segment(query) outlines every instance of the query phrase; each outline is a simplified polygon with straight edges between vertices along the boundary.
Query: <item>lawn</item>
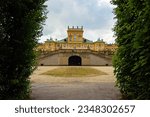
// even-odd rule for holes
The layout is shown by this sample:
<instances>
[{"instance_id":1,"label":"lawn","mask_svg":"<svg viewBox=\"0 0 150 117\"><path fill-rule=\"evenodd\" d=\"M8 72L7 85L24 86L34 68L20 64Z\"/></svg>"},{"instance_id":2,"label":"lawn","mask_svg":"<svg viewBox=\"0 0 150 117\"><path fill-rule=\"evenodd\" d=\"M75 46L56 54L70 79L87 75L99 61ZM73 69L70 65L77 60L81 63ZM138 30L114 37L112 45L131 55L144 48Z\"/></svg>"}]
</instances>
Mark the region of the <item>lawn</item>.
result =
<instances>
[{"instance_id":1,"label":"lawn","mask_svg":"<svg viewBox=\"0 0 150 117\"><path fill-rule=\"evenodd\" d=\"M94 68L88 67L71 67L69 66L67 67L56 68L43 73L41 74L44 75L48 75L58 77L80 77L85 76L83 77L88 76L86 77L91 76L106 75L107 75L106 73L101 71Z\"/></svg>"}]
</instances>

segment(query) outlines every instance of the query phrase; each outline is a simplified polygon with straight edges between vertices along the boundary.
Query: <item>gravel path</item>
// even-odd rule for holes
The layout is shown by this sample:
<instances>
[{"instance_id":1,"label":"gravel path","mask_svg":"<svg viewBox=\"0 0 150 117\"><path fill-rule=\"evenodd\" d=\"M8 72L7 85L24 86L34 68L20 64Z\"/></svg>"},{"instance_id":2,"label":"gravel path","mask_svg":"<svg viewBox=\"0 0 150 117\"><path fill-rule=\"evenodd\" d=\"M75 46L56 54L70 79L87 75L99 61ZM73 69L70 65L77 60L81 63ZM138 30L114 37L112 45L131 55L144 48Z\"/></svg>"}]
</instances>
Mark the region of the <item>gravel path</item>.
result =
<instances>
[{"instance_id":1,"label":"gravel path","mask_svg":"<svg viewBox=\"0 0 150 117\"><path fill-rule=\"evenodd\" d=\"M91 77L73 77L69 78L61 77L56 77L45 75L41 75L41 73L45 72L52 69L57 68L58 66L41 66L43 67L38 67L38 69L33 73L31 77L32 87L32 92L31 97L32 99L41 100L75 100L73 99L82 100L109 100L120 99L120 94L118 89L114 86L115 84L115 79L113 73L113 68L111 67L91 67L100 70L107 73L108 75L95 76ZM64 66L60 66L59 67L63 67ZM70 66L65 66L68 67Z\"/></svg>"}]
</instances>

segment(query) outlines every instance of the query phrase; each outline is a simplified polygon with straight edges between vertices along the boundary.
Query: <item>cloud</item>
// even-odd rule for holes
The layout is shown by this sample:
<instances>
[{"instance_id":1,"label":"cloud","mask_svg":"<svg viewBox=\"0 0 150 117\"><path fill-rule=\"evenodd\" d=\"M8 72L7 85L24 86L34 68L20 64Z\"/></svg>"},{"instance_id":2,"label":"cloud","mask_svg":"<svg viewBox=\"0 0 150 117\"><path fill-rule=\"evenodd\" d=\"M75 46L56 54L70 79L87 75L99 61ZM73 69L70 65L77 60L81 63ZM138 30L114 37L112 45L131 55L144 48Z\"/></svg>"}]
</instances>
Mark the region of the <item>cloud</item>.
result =
<instances>
[{"instance_id":1,"label":"cloud","mask_svg":"<svg viewBox=\"0 0 150 117\"><path fill-rule=\"evenodd\" d=\"M66 31L68 26L84 26L84 32L85 30L84 37L85 37L91 40L97 40L98 37L102 38L109 43L115 42L114 41L112 29L115 21L113 19L114 16L112 12L114 6L110 4L110 0L50 0L45 3L47 4L49 13L47 14L48 18L45 23L46 25L44 26L43 35L41 38L40 42L42 42L47 39L43 39L45 38L50 38L50 36L54 38L61 39L66 37L67 36L67 32Z\"/></svg>"}]
</instances>

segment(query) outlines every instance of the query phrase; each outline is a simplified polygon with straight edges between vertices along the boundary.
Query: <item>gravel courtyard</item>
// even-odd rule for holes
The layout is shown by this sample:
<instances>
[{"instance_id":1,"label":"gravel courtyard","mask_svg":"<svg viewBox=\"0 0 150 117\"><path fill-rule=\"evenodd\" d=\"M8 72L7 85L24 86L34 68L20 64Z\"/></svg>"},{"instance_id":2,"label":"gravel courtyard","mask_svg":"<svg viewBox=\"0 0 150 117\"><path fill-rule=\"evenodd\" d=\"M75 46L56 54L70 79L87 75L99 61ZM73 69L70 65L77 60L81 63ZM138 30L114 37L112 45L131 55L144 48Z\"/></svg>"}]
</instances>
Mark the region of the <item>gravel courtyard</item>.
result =
<instances>
[{"instance_id":1,"label":"gravel courtyard","mask_svg":"<svg viewBox=\"0 0 150 117\"><path fill-rule=\"evenodd\" d=\"M91 67L102 71L108 74L106 75L95 76L85 77L57 77L46 75L40 75L43 73L50 70L60 67L70 67L68 66L41 66L31 75L32 91L31 98L35 100L80 100L116 100L121 98L119 90L115 87L115 78L113 74L113 67L108 66L100 67ZM81 67L85 67L83 66L78 66Z\"/></svg>"}]
</instances>

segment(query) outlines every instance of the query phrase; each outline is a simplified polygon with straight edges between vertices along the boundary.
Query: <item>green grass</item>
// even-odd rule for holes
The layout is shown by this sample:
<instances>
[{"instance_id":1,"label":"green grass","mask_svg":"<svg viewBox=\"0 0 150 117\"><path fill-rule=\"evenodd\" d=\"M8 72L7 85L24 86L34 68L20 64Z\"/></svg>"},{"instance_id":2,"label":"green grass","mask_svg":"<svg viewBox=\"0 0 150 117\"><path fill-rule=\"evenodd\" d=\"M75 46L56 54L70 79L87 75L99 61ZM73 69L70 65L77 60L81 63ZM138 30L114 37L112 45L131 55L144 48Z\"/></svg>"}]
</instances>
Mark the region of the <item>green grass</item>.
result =
<instances>
[{"instance_id":1,"label":"green grass","mask_svg":"<svg viewBox=\"0 0 150 117\"><path fill-rule=\"evenodd\" d=\"M57 77L76 77L91 76L106 75L107 75L106 73L96 69L88 67L59 67L61 68L57 68L46 72L42 73L42 75L49 75Z\"/></svg>"}]
</instances>

